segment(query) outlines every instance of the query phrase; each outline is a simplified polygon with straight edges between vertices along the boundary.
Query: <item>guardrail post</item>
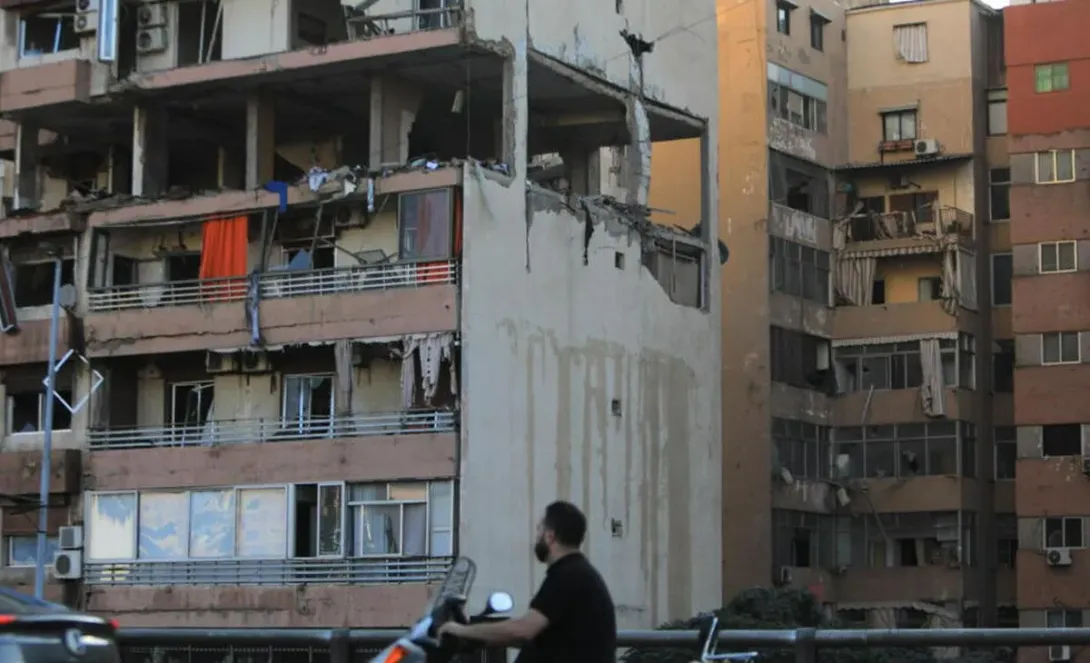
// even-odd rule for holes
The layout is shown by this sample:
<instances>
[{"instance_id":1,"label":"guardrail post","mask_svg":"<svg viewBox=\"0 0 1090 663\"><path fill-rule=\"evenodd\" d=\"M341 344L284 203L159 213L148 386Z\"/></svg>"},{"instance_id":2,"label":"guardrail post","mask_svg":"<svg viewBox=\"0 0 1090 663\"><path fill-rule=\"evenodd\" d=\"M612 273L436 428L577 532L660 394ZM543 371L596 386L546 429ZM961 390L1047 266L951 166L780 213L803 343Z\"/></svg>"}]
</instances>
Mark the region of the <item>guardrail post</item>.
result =
<instances>
[{"instance_id":1,"label":"guardrail post","mask_svg":"<svg viewBox=\"0 0 1090 663\"><path fill-rule=\"evenodd\" d=\"M816 628L800 628L795 631L795 663L816 663L817 657Z\"/></svg>"},{"instance_id":2,"label":"guardrail post","mask_svg":"<svg viewBox=\"0 0 1090 663\"><path fill-rule=\"evenodd\" d=\"M331 632L329 645L330 663L352 663L353 659L353 643L351 638L349 629L344 628L340 629L333 629Z\"/></svg>"}]
</instances>

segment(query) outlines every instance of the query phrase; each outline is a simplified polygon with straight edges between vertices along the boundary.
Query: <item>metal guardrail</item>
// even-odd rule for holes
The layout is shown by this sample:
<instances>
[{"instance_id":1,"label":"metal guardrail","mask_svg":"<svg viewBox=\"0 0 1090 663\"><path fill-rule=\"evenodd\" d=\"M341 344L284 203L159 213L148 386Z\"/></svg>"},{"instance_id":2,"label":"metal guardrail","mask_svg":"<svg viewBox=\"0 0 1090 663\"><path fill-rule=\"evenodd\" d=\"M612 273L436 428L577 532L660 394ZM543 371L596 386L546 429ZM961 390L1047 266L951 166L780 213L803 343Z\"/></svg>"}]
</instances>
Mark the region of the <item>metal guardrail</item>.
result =
<instances>
[{"instance_id":1,"label":"metal guardrail","mask_svg":"<svg viewBox=\"0 0 1090 663\"><path fill-rule=\"evenodd\" d=\"M91 429L88 433L89 447L96 450L162 447L185 447L376 436L418 433L434 433L451 432L456 429L456 412L440 410L409 410L398 412L359 414L348 417L326 417L309 419L304 421L285 421L281 419L243 419L212 421L203 425L148 427L117 427L105 429Z\"/></svg>"},{"instance_id":2,"label":"metal guardrail","mask_svg":"<svg viewBox=\"0 0 1090 663\"><path fill-rule=\"evenodd\" d=\"M267 559L162 561L140 560L121 562L88 562L84 564L84 583L91 585L269 585L283 586L319 583L325 585L381 585L441 582L448 572L452 561L449 557L418 558L364 557L340 559Z\"/></svg>"},{"instance_id":3,"label":"metal guardrail","mask_svg":"<svg viewBox=\"0 0 1090 663\"><path fill-rule=\"evenodd\" d=\"M201 651L234 652L248 651L273 652L308 651L311 658L279 657L275 660L326 661L333 663L355 663L367 660L374 652L403 634L402 630L356 629L276 629L122 628L117 636L126 663L159 660L134 656L129 652L166 651L179 653ZM1090 645L1090 628L1054 629L958 629L819 630L813 629L779 630L724 630L720 632L719 649L792 649L797 663L815 663L819 649L830 648L995 647L1070 645ZM652 648L688 650L696 657L700 643L697 631L642 630L620 632L617 639L619 648ZM218 659L193 655L176 659L194 662L223 661L222 652ZM492 650L490 660L502 659Z\"/></svg>"},{"instance_id":4,"label":"metal guardrail","mask_svg":"<svg viewBox=\"0 0 1090 663\"><path fill-rule=\"evenodd\" d=\"M441 262L397 263L314 270L298 270L274 269L259 275L260 298L267 299L335 294L452 283L457 282L458 266L454 261ZM247 297L251 277L178 281L88 289L88 308L92 313L244 301Z\"/></svg>"}]
</instances>

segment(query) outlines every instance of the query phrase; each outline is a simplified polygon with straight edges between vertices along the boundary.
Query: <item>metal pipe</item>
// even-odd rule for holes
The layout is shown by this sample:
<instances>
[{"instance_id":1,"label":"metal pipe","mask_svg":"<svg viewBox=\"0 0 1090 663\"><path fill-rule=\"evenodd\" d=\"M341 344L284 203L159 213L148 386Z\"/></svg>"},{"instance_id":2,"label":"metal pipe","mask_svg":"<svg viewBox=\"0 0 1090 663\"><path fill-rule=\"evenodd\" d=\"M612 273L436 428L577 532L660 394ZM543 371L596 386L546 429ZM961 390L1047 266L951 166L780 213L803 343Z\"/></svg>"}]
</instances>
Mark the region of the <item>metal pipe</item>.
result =
<instances>
[{"instance_id":1,"label":"metal pipe","mask_svg":"<svg viewBox=\"0 0 1090 663\"><path fill-rule=\"evenodd\" d=\"M44 594L45 572L45 558L47 547L48 507L50 493L52 440L56 374L58 333L60 310L60 299L62 272L62 257L58 251L54 257L54 276L49 338L49 354L45 392L45 405L43 427L43 442L42 461L40 465L40 483L36 562L35 567L35 598L42 599Z\"/></svg>"}]
</instances>

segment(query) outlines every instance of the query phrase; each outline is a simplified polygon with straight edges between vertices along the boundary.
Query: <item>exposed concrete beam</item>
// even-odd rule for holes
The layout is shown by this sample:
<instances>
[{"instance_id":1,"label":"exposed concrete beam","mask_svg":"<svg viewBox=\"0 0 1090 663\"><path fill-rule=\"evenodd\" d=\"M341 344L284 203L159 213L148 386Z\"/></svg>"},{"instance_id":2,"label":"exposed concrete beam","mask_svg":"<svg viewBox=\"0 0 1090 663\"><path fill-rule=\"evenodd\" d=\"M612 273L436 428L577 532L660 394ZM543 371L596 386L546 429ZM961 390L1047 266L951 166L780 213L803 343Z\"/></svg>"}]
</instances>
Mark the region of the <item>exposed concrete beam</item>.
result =
<instances>
[{"instance_id":1,"label":"exposed concrete beam","mask_svg":"<svg viewBox=\"0 0 1090 663\"><path fill-rule=\"evenodd\" d=\"M275 135L275 108L272 99L258 95L247 98L246 115L246 150L245 183L246 188L251 190L259 188L265 183L272 180L276 156Z\"/></svg>"},{"instance_id":2,"label":"exposed concrete beam","mask_svg":"<svg viewBox=\"0 0 1090 663\"><path fill-rule=\"evenodd\" d=\"M372 167L384 163L405 163L409 158L409 135L423 99L423 91L420 86L387 77L377 77L371 81L370 122L370 160Z\"/></svg>"},{"instance_id":3,"label":"exposed concrete beam","mask_svg":"<svg viewBox=\"0 0 1090 663\"><path fill-rule=\"evenodd\" d=\"M25 208L38 208L40 204L40 186L38 168L40 157L39 130L37 126L24 122L17 125L16 134L14 205L16 209Z\"/></svg>"},{"instance_id":4,"label":"exposed concrete beam","mask_svg":"<svg viewBox=\"0 0 1090 663\"><path fill-rule=\"evenodd\" d=\"M548 128L555 128L616 123L624 124L626 120L626 113L622 108L615 111L604 111L577 113L543 114L536 114L532 119L532 124L539 127Z\"/></svg>"},{"instance_id":5,"label":"exposed concrete beam","mask_svg":"<svg viewBox=\"0 0 1090 663\"><path fill-rule=\"evenodd\" d=\"M138 106L134 108L132 149L132 192L133 196L154 197L164 194L168 186L168 117L162 108L147 106Z\"/></svg>"}]
</instances>

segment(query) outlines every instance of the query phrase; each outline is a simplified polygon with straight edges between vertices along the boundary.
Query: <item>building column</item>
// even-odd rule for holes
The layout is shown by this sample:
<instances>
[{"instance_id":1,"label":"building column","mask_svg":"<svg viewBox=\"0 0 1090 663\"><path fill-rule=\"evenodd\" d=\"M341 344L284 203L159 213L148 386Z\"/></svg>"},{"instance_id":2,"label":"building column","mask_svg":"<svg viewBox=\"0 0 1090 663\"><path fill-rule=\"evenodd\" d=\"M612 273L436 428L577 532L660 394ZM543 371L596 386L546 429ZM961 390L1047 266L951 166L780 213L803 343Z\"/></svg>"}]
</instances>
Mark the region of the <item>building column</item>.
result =
<instances>
[{"instance_id":1,"label":"building column","mask_svg":"<svg viewBox=\"0 0 1090 663\"><path fill-rule=\"evenodd\" d=\"M504 162L508 164L512 176L525 176L530 156L528 150L529 119L528 90L528 55L525 41L516 44L515 53L506 59L503 69L503 80L502 84L503 104L502 157Z\"/></svg>"},{"instance_id":2,"label":"building column","mask_svg":"<svg viewBox=\"0 0 1090 663\"><path fill-rule=\"evenodd\" d=\"M412 85L390 78L374 77L371 82L370 123L369 145L370 149L370 165L374 167L384 163L405 164L409 158L409 135L423 99L423 92L418 86Z\"/></svg>"},{"instance_id":3,"label":"building column","mask_svg":"<svg viewBox=\"0 0 1090 663\"><path fill-rule=\"evenodd\" d=\"M246 144L245 189L254 190L273 180L276 153L275 136L275 108L272 98L258 95L247 98L246 113Z\"/></svg>"},{"instance_id":4,"label":"building column","mask_svg":"<svg viewBox=\"0 0 1090 663\"><path fill-rule=\"evenodd\" d=\"M33 124L22 122L17 125L16 135L15 178L13 187L14 209L30 208L35 209L39 207L41 193L38 168L39 162L39 128Z\"/></svg>"},{"instance_id":5,"label":"building column","mask_svg":"<svg viewBox=\"0 0 1090 663\"><path fill-rule=\"evenodd\" d=\"M132 195L139 197L156 197L165 193L169 185L168 174L168 138L169 134L168 117L163 109L138 105L134 110L132 152Z\"/></svg>"}]
</instances>

